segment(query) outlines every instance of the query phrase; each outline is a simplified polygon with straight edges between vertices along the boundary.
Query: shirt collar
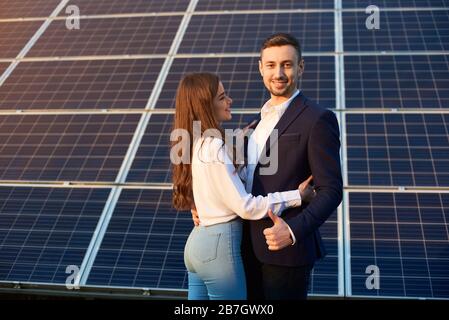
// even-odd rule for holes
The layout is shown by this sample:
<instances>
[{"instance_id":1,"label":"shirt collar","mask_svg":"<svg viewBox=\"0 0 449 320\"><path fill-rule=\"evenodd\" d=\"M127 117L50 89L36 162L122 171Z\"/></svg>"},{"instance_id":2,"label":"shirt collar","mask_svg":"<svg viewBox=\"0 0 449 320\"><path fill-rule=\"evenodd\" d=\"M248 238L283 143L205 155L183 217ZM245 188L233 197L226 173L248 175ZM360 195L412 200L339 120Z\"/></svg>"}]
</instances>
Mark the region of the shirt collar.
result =
<instances>
[{"instance_id":1,"label":"shirt collar","mask_svg":"<svg viewBox=\"0 0 449 320\"><path fill-rule=\"evenodd\" d=\"M289 99L282 103L278 105L272 106L270 102L272 100L271 99L267 101L264 105L261 110L261 119L271 114L276 114L278 117L280 119L287 108L291 102L300 92L297 88L294 93Z\"/></svg>"}]
</instances>

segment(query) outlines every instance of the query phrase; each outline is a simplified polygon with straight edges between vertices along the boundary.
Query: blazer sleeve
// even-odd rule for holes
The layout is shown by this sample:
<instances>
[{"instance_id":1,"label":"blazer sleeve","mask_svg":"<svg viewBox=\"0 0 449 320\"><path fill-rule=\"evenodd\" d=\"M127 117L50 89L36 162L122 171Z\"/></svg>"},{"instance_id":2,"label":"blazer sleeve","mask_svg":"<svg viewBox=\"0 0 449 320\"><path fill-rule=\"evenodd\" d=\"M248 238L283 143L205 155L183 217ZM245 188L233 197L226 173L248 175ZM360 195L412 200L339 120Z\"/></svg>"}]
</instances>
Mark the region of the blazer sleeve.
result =
<instances>
[{"instance_id":1,"label":"blazer sleeve","mask_svg":"<svg viewBox=\"0 0 449 320\"><path fill-rule=\"evenodd\" d=\"M311 130L307 147L308 159L317 195L301 213L285 221L294 233L297 242L307 237L319 228L328 218L341 203L343 192L343 187L339 152L340 148L339 129L338 122L334 113L327 109L319 118Z\"/></svg>"}]
</instances>

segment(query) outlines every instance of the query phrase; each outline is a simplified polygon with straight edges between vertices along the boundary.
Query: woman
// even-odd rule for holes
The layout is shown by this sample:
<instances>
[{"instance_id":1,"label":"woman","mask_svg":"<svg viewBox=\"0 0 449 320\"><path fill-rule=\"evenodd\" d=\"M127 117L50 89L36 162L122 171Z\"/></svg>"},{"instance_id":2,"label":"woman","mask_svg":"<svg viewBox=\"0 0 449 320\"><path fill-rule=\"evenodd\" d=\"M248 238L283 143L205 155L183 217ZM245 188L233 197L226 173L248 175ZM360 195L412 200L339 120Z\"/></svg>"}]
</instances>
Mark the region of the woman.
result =
<instances>
[{"instance_id":1,"label":"woman","mask_svg":"<svg viewBox=\"0 0 449 320\"><path fill-rule=\"evenodd\" d=\"M265 218L269 209L276 215L280 215L284 208L301 206L301 199L314 196L309 190L302 187L291 191L271 193L265 197L248 194L237 173L239 168L229 155L233 149L225 144L224 133L221 122L230 120L232 99L226 95L222 84L217 76L209 73L199 73L186 75L180 83L177 93L174 129L183 130L185 139L179 139L172 144L178 147L180 142L183 147L177 155L185 161L173 166L173 182L174 186L173 205L179 210L190 210L195 203L202 226L195 226L188 239L185 247L184 258L188 273L188 299L246 299L246 280L240 250L242 231L242 222L240 218L253 220ZM194 121L202 136L194 139ZM215 129L215 136L204 136L210 131Z\"/></svg>"}]
</instances>

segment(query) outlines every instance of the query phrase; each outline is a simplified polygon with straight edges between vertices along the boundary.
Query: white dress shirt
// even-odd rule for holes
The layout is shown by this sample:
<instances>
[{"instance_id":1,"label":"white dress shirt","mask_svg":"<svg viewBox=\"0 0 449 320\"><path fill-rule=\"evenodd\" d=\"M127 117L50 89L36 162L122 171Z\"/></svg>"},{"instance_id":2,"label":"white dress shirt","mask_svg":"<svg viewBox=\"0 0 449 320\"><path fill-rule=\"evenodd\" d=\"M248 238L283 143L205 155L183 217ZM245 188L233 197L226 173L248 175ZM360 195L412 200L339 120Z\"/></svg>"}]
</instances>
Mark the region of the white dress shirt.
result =
<instances>
[{"instance_id":1,"label":"white dress shirt","mask_svg":"<svg viewBox=\"0 0 449 320\"><path fill-rule=\"evenodd\" d=\"M223 145L223 140L212 137L202 137L195 142L193 147L192 162L192 184L195 203L201 225L206 226L229 221L234 219L239 216L245 219L257 220L266 217L268 209L271 209L275 215L279 215L285 209L291 207L297 207L301 205L301 198L298 190L270 193L266 197L260 196L254 196L246 192L245 188L231 161L227 147Z\"/></svg>"},{"instance_id":2,"label":"white dress shirt","mask_svg":"<svg viewBox=\"0 0 449 320\"><path fill-rule=\"evenodd\" d=\"M246 170L247 177L246 178L246 192L252 192L254 173L262 152L264 149L268 138L293 99L301 92L297 89L288 100L278 105L271 105L271 100L268 100L261 109L261 119L248 141L248 164ZM289 226L290 233L293 240L292 246L296 243L295 237Z\"/></svg>"}]
</instances>

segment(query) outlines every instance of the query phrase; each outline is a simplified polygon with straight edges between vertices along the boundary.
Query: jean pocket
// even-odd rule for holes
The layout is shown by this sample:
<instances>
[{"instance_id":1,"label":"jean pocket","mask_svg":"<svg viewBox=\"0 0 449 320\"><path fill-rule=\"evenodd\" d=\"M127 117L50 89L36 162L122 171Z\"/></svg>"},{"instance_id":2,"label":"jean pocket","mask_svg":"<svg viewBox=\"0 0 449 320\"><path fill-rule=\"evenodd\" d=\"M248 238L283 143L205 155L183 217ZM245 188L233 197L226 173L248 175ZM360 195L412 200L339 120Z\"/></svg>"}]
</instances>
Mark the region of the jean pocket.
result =
<instances>
[{"instance_id":1,"label":"jean pocket","mask_svg":"<svg viewBox=\"0 0 449 320\"><path fill-rule=\"evenodd\" d=\"M217 258L219 241L221 233L215 234L208 234L207 238L203 239L197 242L193 251L195 258L204 263L212 261Z\"/></svg>"}]
</instances>

